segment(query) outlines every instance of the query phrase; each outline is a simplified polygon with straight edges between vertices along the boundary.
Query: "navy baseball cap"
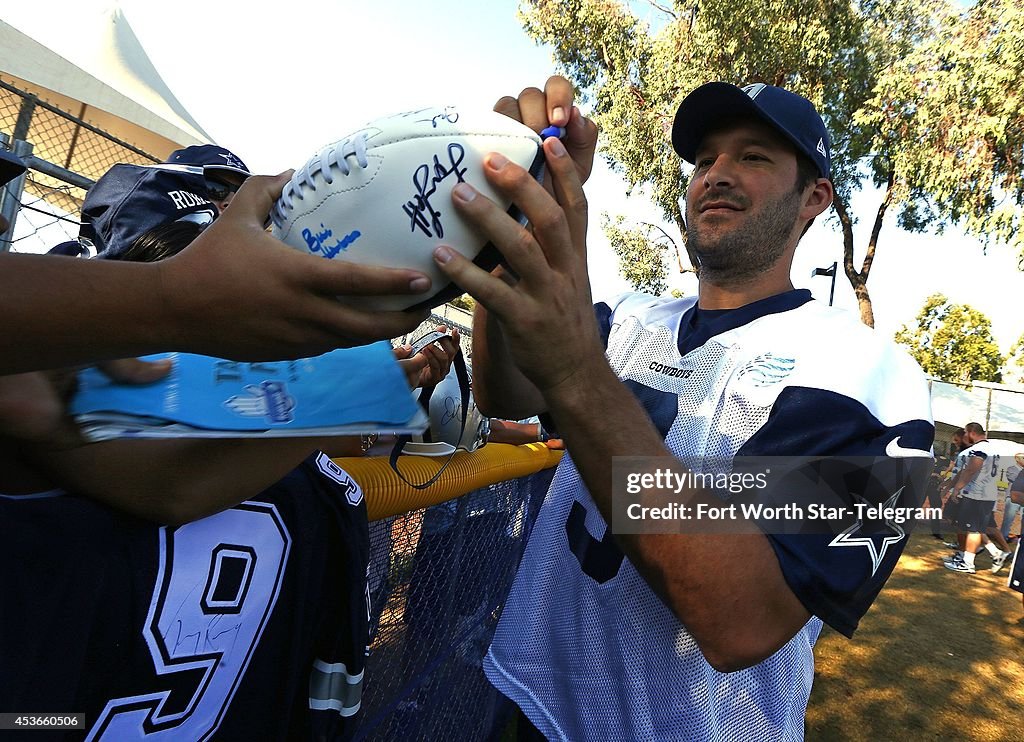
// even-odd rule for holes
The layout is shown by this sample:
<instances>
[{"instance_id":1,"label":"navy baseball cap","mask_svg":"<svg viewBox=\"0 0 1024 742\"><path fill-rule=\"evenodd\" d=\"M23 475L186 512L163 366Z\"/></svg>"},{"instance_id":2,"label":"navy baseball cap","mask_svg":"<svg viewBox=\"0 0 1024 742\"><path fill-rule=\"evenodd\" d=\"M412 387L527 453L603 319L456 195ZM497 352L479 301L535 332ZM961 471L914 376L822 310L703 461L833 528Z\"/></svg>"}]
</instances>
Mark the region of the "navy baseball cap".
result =
<instances>
[{"instance_id":1,"label":"navy baseball cap","mask_svg":"<svg viewBox=\"0 0 1024 742\"><path fill-rule=\"evenodd\" d=\"M233 153L225 148L211 144L196 145L176 150L166 159L165 163L182 165L201 166L208 177L217 181L238 187L252 174L242 160Z\"/></svg>"},{"instance_id":2,"label":"navy baseball cap","mask_svg":"<svg viewBox=\"0 0 1024 742\"><path fill-rule=\"evenodd\" d=\"M26 171L26 165L19 157L5 150L0 149L0 185L4 185L17 177Z\"/></svg>"},{"instance_id":3,"label":"navy baseball cap","mask_svg":"<svg viewBox=\"0 0 1024 742\"><path fill-rule=\"evenodd\" d=\"M694 164L696 150L703 138L718 122L739 116L756 116L780 132L816 165L821 177L830 178L830 139L822 119L811 102L804 97L778 87L757 83L741 88L725 82L711 82L698 87L684 99L677 110L672 129L672 143L675 150L685 161Z\"/></svg>"},{"instance_id":4,"label":"navy baseball cap","mask_svg":"<svg viewBox=\"0 0 1024 742\"><path fill-rule=\"evenodd\" d=\"M203 225L211 223L220 211L208 197L202 168L170 165L143 166L119 163L105 173L87 193L83 206L80 236L90 239L98 252L97 257L112 258L124 252L144 233L169 222L190 221Z\"/></svg>"}]
</instances>

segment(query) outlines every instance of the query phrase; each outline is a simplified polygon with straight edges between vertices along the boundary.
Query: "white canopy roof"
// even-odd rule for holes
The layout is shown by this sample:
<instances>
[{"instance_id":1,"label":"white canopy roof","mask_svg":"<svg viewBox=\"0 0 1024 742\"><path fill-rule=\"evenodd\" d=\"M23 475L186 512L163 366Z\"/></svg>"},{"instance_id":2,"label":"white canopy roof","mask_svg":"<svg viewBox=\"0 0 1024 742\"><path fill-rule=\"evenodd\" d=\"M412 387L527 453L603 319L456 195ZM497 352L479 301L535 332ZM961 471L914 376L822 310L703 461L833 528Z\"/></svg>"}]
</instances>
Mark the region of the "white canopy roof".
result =
<instances>
[{"instance_id":1,"label":"white canopy roof","mask_svg":"<svg viewBox=\"0 0 1024 742\"><path fill-rule=\"evenodd\" d=\"M178 147L207 142L212 140L171 92L153 65L121 11L116 5L98 8L93 3L57 4L45 14L27 4L8 3L0 23L0 74L13 85L36 94L42 99L144 150L162 158Z\"/></svg>"}]
</instances>

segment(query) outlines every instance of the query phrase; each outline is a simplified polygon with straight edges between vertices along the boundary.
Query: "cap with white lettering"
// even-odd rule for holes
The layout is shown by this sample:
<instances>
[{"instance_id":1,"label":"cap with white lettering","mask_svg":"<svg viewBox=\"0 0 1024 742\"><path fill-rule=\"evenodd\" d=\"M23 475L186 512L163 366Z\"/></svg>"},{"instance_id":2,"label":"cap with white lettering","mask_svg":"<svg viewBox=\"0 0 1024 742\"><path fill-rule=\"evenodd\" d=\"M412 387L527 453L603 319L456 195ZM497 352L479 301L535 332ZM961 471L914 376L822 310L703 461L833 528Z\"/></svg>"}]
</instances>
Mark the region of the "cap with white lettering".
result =
<instances>
[{"instance_id":1,"label":"cap with white lettering","mask_svg":"<svg viewBox=\"0 0 1024 742\"><path fill-rule=\"evenodd\" d=\"M145 166L118 164L105 173L87 193L83 206L81 236L93 241L100 258L114 258L124 252L143 234L169 222L190 221L205 225L211 223L220 211L208 198L202 168L177 165L157 165Z\"/></svg>"}]
</instances>

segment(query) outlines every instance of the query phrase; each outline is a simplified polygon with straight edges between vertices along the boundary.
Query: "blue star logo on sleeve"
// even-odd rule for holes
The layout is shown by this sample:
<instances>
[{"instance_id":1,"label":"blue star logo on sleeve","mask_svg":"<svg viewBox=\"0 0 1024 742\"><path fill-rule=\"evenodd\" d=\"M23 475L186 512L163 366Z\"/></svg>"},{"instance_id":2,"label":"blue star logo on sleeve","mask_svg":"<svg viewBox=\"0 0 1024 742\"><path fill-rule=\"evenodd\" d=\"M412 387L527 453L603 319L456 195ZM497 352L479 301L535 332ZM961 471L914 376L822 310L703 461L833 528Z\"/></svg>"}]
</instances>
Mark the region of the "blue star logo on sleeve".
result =
<instances>
[{"instance_id":1,"label":"blue star logo on sleeve","mask_svg":"<svg viewBox=\"0 0 1024 742\"><path fill-rule=\"evenodd\" d=\"M900 525L890 519L885 519L885 525L893 531L892 535L881 536L881 546L876 545L876 536L865 535L861 536L854 536L863 526L863 519L858 517L852 525L840 533L830 542L828 546L855 547L864 547L868 550L872 563L872 577L885 557L887 551L890 546L899 542L906 537L906 533ZM900 487L881 507L885 509L893 509L905 487ZM859 495L852 494L856 500L868 506L873 504Z\"/></svg>"}]
</instances>

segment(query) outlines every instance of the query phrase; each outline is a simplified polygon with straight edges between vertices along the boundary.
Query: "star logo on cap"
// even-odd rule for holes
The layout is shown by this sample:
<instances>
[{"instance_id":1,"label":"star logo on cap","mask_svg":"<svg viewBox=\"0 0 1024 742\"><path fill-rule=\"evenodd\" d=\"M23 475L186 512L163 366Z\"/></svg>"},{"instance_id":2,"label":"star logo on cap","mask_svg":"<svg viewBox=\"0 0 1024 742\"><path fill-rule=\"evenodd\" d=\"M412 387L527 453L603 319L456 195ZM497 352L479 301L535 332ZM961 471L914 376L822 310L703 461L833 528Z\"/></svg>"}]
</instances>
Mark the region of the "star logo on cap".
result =
<instances>
[{"instance_id":1,"label":"star logo on cap","mask_svg":"<svg viewBox=\"0 0 1024 742\"><path fill-rule=\"evenodd\" d=\"M224 152L226 153L217 153L225 159L227 165L237 168L241 169L245 169L244 165L241 162L238 158L231 153Z\"/></svg>"}]
</instances>

